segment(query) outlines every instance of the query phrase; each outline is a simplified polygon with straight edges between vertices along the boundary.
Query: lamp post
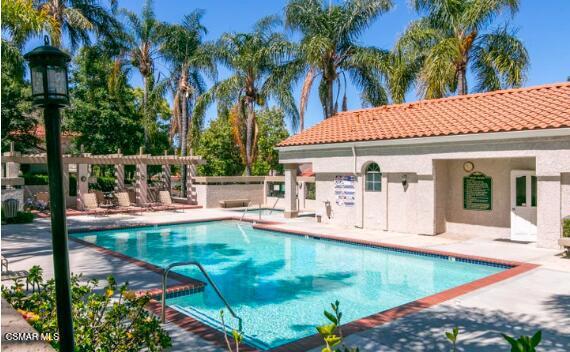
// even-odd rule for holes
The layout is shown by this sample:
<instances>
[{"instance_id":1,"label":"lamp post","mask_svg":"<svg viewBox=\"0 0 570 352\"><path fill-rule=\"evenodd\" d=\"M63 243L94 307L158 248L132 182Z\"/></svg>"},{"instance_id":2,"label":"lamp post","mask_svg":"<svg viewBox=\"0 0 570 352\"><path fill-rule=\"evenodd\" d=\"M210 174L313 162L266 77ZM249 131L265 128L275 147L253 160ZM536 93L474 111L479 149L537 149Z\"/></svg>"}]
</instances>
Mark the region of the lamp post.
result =
<instances>
[{"instance_id":1,"label":"lamp post","mask_svg":"<svg viewBox=\"0 0 570 352\"><path fill-rule=\"evenodd\" d=\"M73 352L74 346L69 267L69 262L63 180L63 167L60 134L61 125L60 108L69 105L67 67L71 57L55 47L49 45L49 41L46 35L44 46L38 47L23 56L30 65L32 92L32 106L44 108L45 133L47 154L50 203L51 217L52 243L56 297L57 318L59 333L60 351L67 352Z\"/></svg>"}]
</instances>

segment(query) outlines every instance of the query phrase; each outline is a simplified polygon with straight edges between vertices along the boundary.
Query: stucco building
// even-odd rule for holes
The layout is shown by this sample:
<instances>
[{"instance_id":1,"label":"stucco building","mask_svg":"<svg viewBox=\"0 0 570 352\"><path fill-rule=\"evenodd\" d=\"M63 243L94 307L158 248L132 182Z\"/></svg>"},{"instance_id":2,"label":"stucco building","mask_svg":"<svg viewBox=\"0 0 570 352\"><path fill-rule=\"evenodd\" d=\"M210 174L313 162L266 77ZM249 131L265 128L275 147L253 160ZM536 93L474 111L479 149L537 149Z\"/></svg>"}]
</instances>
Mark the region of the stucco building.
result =
<instances>
[{"instance_id":1,"label":"stucco building","mask_svg":"<svg viewBox=\"0 0 570 352\"><path fill-rule=\"evenodd\" d=\"M376 230L434 235L446 232L463 234L492 236L520 241L536 241L537 246L555 248L561 235L561 218L570 215L570 82L476 94L342 112L278 144L280 160L285 166L286 216L295 217L297 212L295 199L298 188L294 178L299 164L310 163L315 174L317 211L325 222Z\"/></svg>"}]
</instances>

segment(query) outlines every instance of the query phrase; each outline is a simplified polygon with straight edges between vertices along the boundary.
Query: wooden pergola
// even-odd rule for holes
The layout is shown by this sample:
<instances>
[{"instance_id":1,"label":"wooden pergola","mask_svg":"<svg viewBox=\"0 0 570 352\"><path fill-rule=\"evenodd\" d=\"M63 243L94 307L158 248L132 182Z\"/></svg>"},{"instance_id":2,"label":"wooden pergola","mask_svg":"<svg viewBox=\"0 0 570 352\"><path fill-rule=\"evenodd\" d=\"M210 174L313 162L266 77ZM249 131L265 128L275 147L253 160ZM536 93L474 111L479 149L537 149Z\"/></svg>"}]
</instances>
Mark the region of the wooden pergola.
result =
<instances>
[{"instance_id":1,"label":"wooden pergola","mask_svg":"<svg viewBox=\"0 0 570 352\"><path fill-rule=\"evenodd\" d=\"M192 155L188 156L167 155L155 156L148 154L144 154L141 147L140 153L135 155L123 155L120 150L116 154L96 155L88 153L82 153L75 155L69 154L63 155L64 165L77 164L77 203L81 204L81 195L87 193L89 189L89 165L114 165L115 171L115 191L125 191L124 172L125 165L136 165L135 187L136 204L143 205L148 203L148 178L147 165L162 165L161 177L165 188L170 190L171 184L171 165L177 165L187 168L187 204L196 204L196 196L193 184L196 173L196 166L206 162L201 157ZM3 181L10 182L9 180L19 178L20 164L47 164L47 157L46 153L22 155L11 148L11 152L6 152L2 157L2 163L6 165L6 174L1 176ZM64 167L64 183L66 196L69 196L69 167Z\"/></svg>"}]
</instances>

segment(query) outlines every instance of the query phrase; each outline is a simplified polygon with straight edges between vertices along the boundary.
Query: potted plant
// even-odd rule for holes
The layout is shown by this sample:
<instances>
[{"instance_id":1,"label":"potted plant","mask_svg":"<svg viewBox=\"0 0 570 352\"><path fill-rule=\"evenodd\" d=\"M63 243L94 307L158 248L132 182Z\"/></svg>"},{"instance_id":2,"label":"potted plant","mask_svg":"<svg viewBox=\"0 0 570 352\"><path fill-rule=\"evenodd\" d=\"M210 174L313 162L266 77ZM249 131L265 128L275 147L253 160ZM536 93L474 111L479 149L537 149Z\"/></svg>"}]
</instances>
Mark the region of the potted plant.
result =
<instances>
[{"instance_id":1,"label":"potted plant","mask_svg":"<svg viewBox=\"0 0 570 352\"><path fill-rule=\"evenodd\" d=\"M563 237L558 240L558 244L566 249L566 256L570 258L570 216L565 218L562 221L562 236Z\"/></svg>"}]
</instances>

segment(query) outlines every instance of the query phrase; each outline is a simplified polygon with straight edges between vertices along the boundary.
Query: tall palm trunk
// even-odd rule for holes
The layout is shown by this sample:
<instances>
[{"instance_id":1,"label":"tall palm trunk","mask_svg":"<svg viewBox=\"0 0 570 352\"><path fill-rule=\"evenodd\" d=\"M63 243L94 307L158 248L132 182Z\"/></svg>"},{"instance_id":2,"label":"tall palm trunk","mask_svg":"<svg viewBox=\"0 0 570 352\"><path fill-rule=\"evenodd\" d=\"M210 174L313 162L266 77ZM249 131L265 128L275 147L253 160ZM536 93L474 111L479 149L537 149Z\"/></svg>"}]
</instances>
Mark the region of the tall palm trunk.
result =
<instances>
[{"instance_id":1,"label":"tall palm trunk","mask_svg":"<svg viewBox=\"0 0 570 352\"><path fill-rule=\"evenodd\" d=\"M185 89L187 78L187 74L185 68L181 75L179 86L182 91L181 110L181 124L182 122L180 138L181 148L181 156L187 156L188 140L188 98L187 93ZM186 198L187 194L187 168L183 166L181 176L181 196Z\"/></svg>"},{"instance_id":2,"label":"tall palm trunk","mask_svg":"<svg viewBox=\"0 0 570 352\"><path fill-rule=\"evenodd\" d=\"M334 100L333 95L334 79L331 79L327 78L326 81L326 90L327 88L326 97L326 101L324 102L324 106L325 120L333 115L334 115Z\"/></svg>"},{"instance_id":3,"label":"tall palm trunk","mask_svg":"<svg viewBox=\"0 0 570 352\"><path fill-rule=\"evenodd\" d=\"M463 63L458 69L458 84L457 89L458 95L464 95L468 94L468 90L466 74L466 67Z\"/></svg>"},{"instance_id":4,"label":"tall palm trunk","mask_svg":"<svg viewBox=\"0 0 570 352\"><path fill-rule=\"evenodd\" d=\"M253 98L249 98L246 103L247 105L246 135L246 147L245 145L246 153L246 168L245 172L246 176L251 176L251 169L253 161L253 141L254 137L253 134L254 121L255 117L254 106L254 102Z\"/></svg>"},{"instance_id":5,"label":"tall palm trunk","mask_svg":"<svg viewBox=\"0 0 570 352\"><path fill-rule=\"evenodd\" d=\"M144 145L147 146L149 137L148 134L149 113L148 104L148 100L150 85L150 81L148 75L143 75L143 100L142 104L143 110L143 123L144 141Z\"/></svg>"}]
</instances>

